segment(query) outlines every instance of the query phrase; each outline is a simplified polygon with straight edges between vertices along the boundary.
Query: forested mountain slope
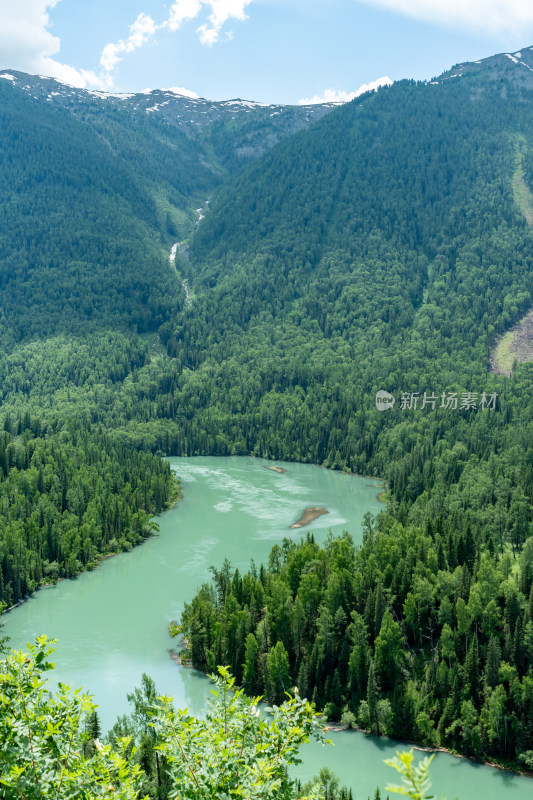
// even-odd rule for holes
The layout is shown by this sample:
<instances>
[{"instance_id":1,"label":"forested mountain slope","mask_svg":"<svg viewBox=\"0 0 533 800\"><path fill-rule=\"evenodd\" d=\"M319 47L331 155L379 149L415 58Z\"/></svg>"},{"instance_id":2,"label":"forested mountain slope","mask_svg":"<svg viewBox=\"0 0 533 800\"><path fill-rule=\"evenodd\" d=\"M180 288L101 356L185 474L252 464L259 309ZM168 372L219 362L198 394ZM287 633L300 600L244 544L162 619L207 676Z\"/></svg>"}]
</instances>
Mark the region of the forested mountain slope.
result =
<instances>
[{"instance_id":1,"label":"forested mountain slope","mask_svg":"<svg viewBox=\"0 0 533 800\"><path fill-rule=\"evenodd\" d=\"M272 109L239 101L216 104L160 93L119 97L73 89L50 79L5 72L0 74L0 185L2 189L2 222L0 229L2 304L2 340L6 345L59 332L69 333L106 328L153 331L183 304L183 291L161 247L176 238L183 239L194 226L196 206L207 198L231 170L293 130L306 126L314 115L326 113L332 107ZM262 146L258 148L256 130L262 131Z\"/></svg>"},{"instance_id":2,"label":"forested mountain slope","mask_svg":"<svg viewBox=\"0 0 533 800\"><path fill-rule=\"evenodd\" d=\"M274 549L268 568L241 576L224 564L188 607L183 620L194 663L207 669L212 661L229 660L244 681L276 698L284 679L301 683L333 717L349 711L365 727L515 764L532 764L533 547L532 531L533 475L532 365L520 365L510 379L492 374L489 365L490 344L531 305L533 236L515 187L521 181L532 186L533 104L530 51L458 67L429 83L402 82L338 110L309 130L282 144L237 176L215 197L192 242L189 277L197 297L167 345L192 372L176 381L176 399L193 379L199 401L176 445L189 451L246 452L311 461L388 478L391 503L375 526L369 520L364 545L355 556L349 541L329 543L322 551L310 540ZM377 390L392 392L397 403L386 411L375 407Z\"/></svg>"},{"instance_id":3,"label":"forested mountain slope","mask_svg":"<svg viewBox=\"0 0 533 800\"><path fill-rule=\"evenodd\" d=\"M181 314L175 336L169 336L168 351L195 372L194 381L200 384L205 366L206 391L214 391L220 413L216 416L208 393L210 425L199 414L197 428L222 435L228 429L227 441L244 449L348 467L360 472L372 465L380 471L396 469L399 453L413 450L411 441L397 442L395 463L378 452L389 443L392 429L462 429L493 426L500 415L434 409L420 409L424 392L463 391L506 391L506 384L487 373L489 346L495 333L504 329L530 304L532 235L513 196L512 179L519 155L529 176L530 95L504 77L493 92L493 78L480 90L478 76L472 83L464 79L417 85L406 82L339 109L306 132L282 144L238 176L214 198L192 241L189 277L196 295L195 303ZM373 401L379 388L420 393L419 409L395 409L379 414ZM500 414L510 412L501 397ZM235 405L236 385L242 402Z\"/></svg>"},{"instance_id":4,"label":"forested mountain slope","mask_svg":"<svg viewBox=\"0 0 533 800\"><path fill-rule=\"evenodd\" d=\"M220 594L204 588L187 620L199 636L196 662L202 667L225 653L221 636L208 641L206 623L239 630L237 673L249 631L256 633L258 677L268 687L270 649L275 648L294 681L308 656L307 688L337 713L348 704L355 715L364 701L373 710L367 724L376 730L378 701L393 712L392 732L511 762L531 757L533 603L533 472L532 365L520 365L510 378L489 373L492 341L532 305L533 236L515 187L533 183L533 57L526 50L460 66L428 83L401 82L340 107L289 137L305 118L293 110L275 132L276 112L242 105L209 110L222 116L193 137L191 127L166 118L170 108L161 97L115 99L43 96L0 79L3 158L2 289L5 351L0 358L6 461L7 535L0 542L4 603L17 599L17 586L32 588L49 571L62 576L138 539L135 519L171 497L170 475L156 470L156 456L135 462L136 450L173 454L249 454L312 462L386 478L391 503L377 524L368 523L364 549L356 556L348 544L277 553L263 578L250 577L245 592L238 576L219 572ZM102 485L82 461L102 441L124 479ZM112 494L128 512L123 540L105 535L109 515L93 503L99 492ZM296 642L276 628L278 599L288 621L315 620ZM300 575L287 572L302 556L312 597L303 618L298 605ZM60 495L53 464L67 461L68 488ZM247 140L255 157L265 141L275 146L247 166L241 163ZM394 394L395 407L379 411L374 400L379 389ZM169 243L188 238L174 269L168 262ZM196 227L194 209L212 194L204 219ZM324 631L336 629L335 648L324 645ZM133 482L142 468L153 475L141 484ZM399 677L392 687L384 663Z\"/></svg>"},{"instance_id":5,"label":"forested mountain slope","mask_svg":"<svg viewBox=\"0 0 533 800\"><path fill-rule=\"evenodd\" d=\"M157 329L164 323L170 324L186 299L180 277L168 259L171 243L185 239L197 222L197 207L235 170L281 139L331 110L331 105L304 108L268 107L243 101L212 103L160 92L118 97L78 90L51 79L5 71L0 74L0 390L3 432L0 444L0 493L4 498L0 544L0 606L12 604L43 582L93 567L102 555L131 547L151 531L147 516L167 506L175 494L170 469L156 457L111 439L109 413L122 424L129 416L119 395L132 398L135 419L143 414L143 388L154 389L153 373L160 375L160 362L170 363L158 345Z\"/></svg>"},{"instance_id":6,"label":"forested mountain slope","mask_svg":"<svg viewBox=\"0 0 533 800\"><path fill-rule=\"evenodd\" d=\"M223 165L242 163L263 153L283 138L305 128L337 106L336 102L301 106L267 105L257 102L239 99L216 101L182 95L171 89L146 90L139 93L121 94L78 89L51 78L4 70L0 72L0 78L12 84L15 89L37 102L38 107L44 102L65 110L74 118L87 121L111 137L113 128L126 127L138 137L143 129L168 142L178 133L185 134L209 164L214 154ZM124 155L133 146L124 133L120 141L120 155ZM146 147L150 150L148 137L139 152L146 154ZM197 176L193 187L197 192L200 188ZM115 120L115 126L109 124L111 119ZM143 170L143 165L138 163L138 168Z\"/></svg>"}]
</instances>

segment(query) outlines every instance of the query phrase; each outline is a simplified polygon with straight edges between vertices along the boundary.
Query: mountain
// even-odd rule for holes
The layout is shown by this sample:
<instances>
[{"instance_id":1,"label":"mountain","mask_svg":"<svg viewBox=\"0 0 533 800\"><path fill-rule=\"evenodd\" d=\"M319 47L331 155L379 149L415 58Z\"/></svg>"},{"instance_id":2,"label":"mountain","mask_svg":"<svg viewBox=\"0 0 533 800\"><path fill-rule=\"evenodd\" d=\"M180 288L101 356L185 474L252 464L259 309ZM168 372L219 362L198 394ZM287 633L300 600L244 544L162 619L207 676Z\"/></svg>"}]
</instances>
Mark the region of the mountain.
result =
<instances>
[{"instance_id":1,"label":"mountain","mask_svg":"<svg viewBox=\"0 0 533 800\"><path fill-rule=\"evenodd\" d=\"M198 385L204 363L208 385L200 391L210 412L196 414L193 423L202 442L205 429L228 448L274 455L387 474L402 499L407 480L413 485L412 501L425 483L412 467L419 426L455 427L445 415L400 414L400 392L474 391L480 393L496 385L488 370L490 344L531 305L532 233L524 217L525 187L532 184L531 92L522 82L521 66L504 57L501 75L496 82L492 60L460 78L417 83L405 81L337 109L308 130L284 142L238 174L214 196L205 217L192 238L188 263L179 264L197 298L179 317L174 336L169 337L169 352L193 370ZM399 403L389 415L379 413L373 401L378 389L395 392ZM246 398L240 407L229 401L235 383ZM211 391L219 398L220 415L214 418ZM403 431L400 443L391 435L391 428Z\"/></svg>"},{"instance_id":2,"label":"mountain","mask_svg":"<svg viewBox=\"0 0 533 800\"><path fill-rule=\"evenodd\" d=\"M533 48L528 47L514 53L504 53L495 55L479 61L467 62L456 65L431 82L436 84L457 78L465 78L470 82L479 82L481 86L493 89L495 83L509 82L515 88L519 87L527 89L533 88Z\"/></svg>"},{"instance_id":3,"label":"mountain","mask_svg":"<svg viewBox=\"0 0 533 800\"><path fill-rule=\"evenodd\" d=\"M516 768L533 766L533 343L529 332L524 360L513 363L510 378L491 372L490 355L496 345L513 348L513 325L531 308L533 295L533 92L529 49L457 67L430 82L403 81L332 112L312 127L287 140L237 174L215 194L179 268L188 276L192 302L162 334L181 371L173 378L168 370L158 392L157 413L178 424L164 443L180 453L246 454L314 463L386 479L388 506L376 520L366 517L361 547L344 537L319 547L312 536L274 546L267 566L242 574L224 562L186 607L181 621L194 665L207 671L226 662L248 689L276 703L285 685L297 684L332 719L430 746L439 746Z\"/></svg>"},{"instance_id":4,"label":"mountain","mask_svg":"<svg viewBox=\"0 0 533 800\"><path fill-rule=\"evenodd\" d=\"M356 554L348 540L318 549L313 541L275 551L267 572L243 579L255 591L254 614L226 564L217 579L230 600L211 610L199 597L190 609L192 629L218 631L213 644L222 659L223 622L242 637L231 656L242 669L243 633L255 625L265 664L276 646L293 682L301 676L332 716L348 708L369 730L379 729L378 706L391 734L514 765L531 760L533 705L533 428L531 343L513 364L514 325L531 309L533 297L533 97L531 48L457 66L429 82L402 81L337 108L283 109L236 101L213 103L162 93L117 97L75 90L44 79L5 73L0 78L1 294L0 414L0 531L0 602L11 603L46 579L90 568L103 554L129 548L147 534L146 515L171 499L171 479L155 454L251 455L315 463L386 480L388 504L377 520L366 519L363 547ZM504 347L511 377L491 371L491 358ZM199 665L212 661L201 641Z\"/></svg>"},{"instance_id":5,"label":"mountain","mask_svg":"<svg viewBox=\"0 0 533 800\"><path fill-rule=\"evenodd\" d=\"M142 125L142 119L154 116L151 122L157 131L165 131L168 136L174 128L208 149L212 148L221 164L236 163L260 155L284 137L303 129L336 107L336 102L303 106L271 105L240 99L233 99L219 102L181 95L171 90L149 90L139 93L112 93L80 89L51 78L5 70L0 72L0 79L4 79L20 92L37 101L50 103L53 107L65 109L76 118L102 125L102 120L110 110L127 125ZM123 140L122 147L128 144Z\"/></svg>"},{"instance_id":6,"label":"mountain","mask_svg":"<svg viewBox=\"0 0 533 800\"><path fill-rule=\"evenodd\" d=\"M144 331L156 329L183 301L183 291L163 249L175 238L183 239L193 229L197 208L242 162L254 158L286 136L328 113L332 106L302 107L267 106L241 101L215 103L178 96L170 92L118 96L76 89L51 79L4 71L0 75L1 150L0 182L3 187L3 220L0 232L0 245L4 255L0 274L3 296L0 336L10 345L31 337L106 327Z\"/></svg>"}]
</instances>

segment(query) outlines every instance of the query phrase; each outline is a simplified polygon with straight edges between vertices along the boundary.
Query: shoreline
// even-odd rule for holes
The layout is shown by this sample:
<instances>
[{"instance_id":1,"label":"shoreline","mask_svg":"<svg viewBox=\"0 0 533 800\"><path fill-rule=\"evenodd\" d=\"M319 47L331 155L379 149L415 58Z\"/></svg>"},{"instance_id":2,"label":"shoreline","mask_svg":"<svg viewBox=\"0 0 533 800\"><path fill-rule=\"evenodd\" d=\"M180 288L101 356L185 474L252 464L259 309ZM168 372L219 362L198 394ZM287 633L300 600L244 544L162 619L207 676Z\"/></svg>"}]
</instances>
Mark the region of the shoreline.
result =
<instances>
[{"instance_id":1,"label":"shoreline","mask_svg":"<svg viewBox=\"0 0 533 800\"><path fill-rule=\"evenodd\" d=\"M512 768L494 761L471 757L447 748L443 746L433 746L420 744L408 740L394 739L400 744L404 745L410 749L431 754L443 753L458 758L477 764L490 767L496 769L533 780L533 771ZM324 724L328 733L354 732L363 734L368 737L375 738L383 738L388 739L393 738L383 734L379 736L359 727L348 728L338 721Z\"/></svg>"},{"instance_id":2,"label":"shoreline","mask_svg":"<svg viewBox=\"0 0 533 800\"><path fill-rule=\"evenodd\" d=\"M277 459L270 459L266 456L262 456L252 453L248 453L236 456L213 456L219 458L230 458L232 457L261 459L268 462L284 461L286 463L291 464L306 465L313 466L333 472L338 472L350 476L362 478L369 481L375 481L383 485L384 489L387 488L387 484L386 479L373 475L364 474L353 472L347 469L334 469L323 464L319 464L309 461L304 461ZM164 458L193 458L196 456L164 456ZM208 453L197 454L202 457L214 457L209 454ZM269 469L273 468L268 464L263 465ZM285 473L288 470L283 469ZM282 469L279 467L276 469Z\"/></svg>"},{"instance_id":3,"label":"shoreline","mask_svg":"<svg viewBox=\"0 0 533 800\"><path fill-rule=\"evenodd\" d=\"M48 581L37 586L31 594L25 596L24 598L13 605L0 611L0 618L19 607L34 597L36 593L42 589L55 587L60 582L64 580L74 580L82 574L96 570L105 560L122 554L130 551L124 550L120 550L115 552L98 555L96 561L89 567L84 568L74 575L70 577L62 576L52 581ZM178 481L174 480L174 487L177 491L176 496L172 492L167 506L159 512L150 515L150 519L156 518L160 514L170 510L175 507L182 498L181 487ZM147 535L137 544L133 545L131 549L141 546L147 540L151 538L155 535L155 531L149 531ZM0 623L0 628L2 628L2 623Z\"/></svg>"},{"instance_id":4,"label":"shoreline","mask_svg":"<svg viewBox=\"0 0 533 800\"><path fill-rule=\"evenodd\" d=\"M432 746L414 743L406 740L396 740L410 748L430 754L440 752L478 764L483 765L507 772L511 774L533 779L533 772L503 765L493 761L470 757L441 746ZM2 614L7 613L33 597L39 589L55 585L66 578L59 578L53 583L41 584L33 593L11 607L4 610ZM331 733L341 732L349 729L338 722L325 723ZM177 496L171 497L167 506L160 513L174 508L183 497L181 490ZM95 568L103 561L124 551L102 555L94 567ZM183 664L173 657L169 647L169 653L175 662L185 668L191 668L192 664ZM376 735L355 727L354 730L376 739ZM155 534L151 533L140 541L136 547L141 545L147 539ZM201 670L197 670L202 675L206 674ZM354 475L354 473L344 473ZM358 475L356 477L366 477ZM323 513L328 513L326 509ZM157 515L152 515L152 519ZM0 621L0 631L2 626ZM91 570L83 570L83 572Z\"/></svg>"},{"instance_id":5,"label":"shoreline","mask_svg":"<svg viewBox=\"0 0 533 800\"><path fill-rule=\"evenodd\" d=\"M335 472L342 472L350 476L379 481L385 487L377 495L378 502L387 503L383 497L387 490L386 481L382 479L349 471L335 470L320 464L309 464ZM29 595L20 601L9 607L0 611L0 617L17 608L35 595L41 589L54 587L57 583L68 578L62 576L51 582L41 584ZM174 508L182 498L181 486L174 472L176 496L171 495L168 505L159 512L149 515L153 518ZM126 551L120 551L100 555L90 569L84 569L68 579L74 579L80 575L98 568L101 563L109 558L119 555ZM290 525L290 529L297 529L309 524L322 515L329 513L326 509L320 510L318 514L309 518L303 517L308 509L305 510L297 522ZM278 473L285 473L287 469L266 464L266 468ZM134 547L142 545L144 541L154 535L153 531ZM289 463L302 464L308 464L309 462L294 461ZM172 458L172 456L162 455L162 459ZM252 458L259 458L254 454L248 454Z\"/></svg>"},{"instance_id":6,"label":"shoreline","mask_svg":"<svg viewBox=\"0 0 533 800\"><path fill-rule=\"evenodd\" d=\"M180 653L172 648L168 648L168 653L173 661L179 666L183 668L190 669L195 669L191 661L189 660L184 660Z\"/></svg>"}]
</instances>

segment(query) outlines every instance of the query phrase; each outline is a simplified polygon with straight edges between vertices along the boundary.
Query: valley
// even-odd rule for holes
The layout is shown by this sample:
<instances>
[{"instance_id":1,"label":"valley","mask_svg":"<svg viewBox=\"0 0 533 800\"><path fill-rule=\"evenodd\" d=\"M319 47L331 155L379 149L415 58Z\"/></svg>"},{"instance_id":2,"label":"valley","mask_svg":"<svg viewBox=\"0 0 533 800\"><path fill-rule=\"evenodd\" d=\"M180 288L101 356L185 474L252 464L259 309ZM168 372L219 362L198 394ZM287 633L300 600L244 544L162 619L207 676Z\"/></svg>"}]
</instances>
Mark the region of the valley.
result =
<instances>
[{"instance_id":1,"label":"valley","mask_svg":"<svg viewBox=\"0 0 533 800\"><path fill-rule=\"evenodd\" d=\"M177 643L168 637L169 620L179 617L199 584L208 579L208 564L228 558L244 574L251 560L266 563L272 544L281 544L288 533L295 542L302 533L287 531L287 520L296 514L300 505L319 500L329 505L330 517L317 519L307 527L322 544L330 531L339 536L348 527L357 543L361 541L363 513L380 511L375 488L367 479L292 463L274 464L284 472L269 476L262 459L198 457L170 459L171 468L180 479L184 495L175 508L157 517L159 532L139 548L105 562L97 570L40 592L4 618L2 632L10 635L12 647L21 647L42 628L58 639L54 679L85 687L95 694L103 731L111 727L118 717L131 711L126 695L139 685L143 672L152 676L159 691L174 696L176 706L202 716L211 685L201 672L178 666L167 651ZM372 738L354 730L330 735L334 746L305 745L302 749L303 762L295 768L295 774L307 781L324 765L334 770L357 798L373 796L376 786L384 786L390 775L382 760L403 746L389 737ZM435 785L469 800L482 791L487 800L526 800L530 793L530 780L439 753L433 768Z\"/></svg>"},{"instance_id":2,"label":"valley","mask_svg":"<svg viewBox=\"0 0 533 800\"><path fill-rule=\"evenodd\" d=\"M126 708L126 697L147 670L157 685L200 713L207 683L201 674L228 663L239 685L279 704L287 687L298 685L334 725L344 718L371 735L339 733L339 772L354 741L362 753L390 748L382 737L455 752L470 759L530 773L533 768L533 501L532 331L533 49L455 66L432 81L401 80L343 104L271 106L240 100L213 102L161 90L123 96L83 90L15 71L0 71L0 291L0 609L31 598L1 619L17 647L41 633L60 637L57 675L96 692L106 727ZM486 797L526 797L530 780L450 760L442 775L446 793L474 799L483 776ZM160 761L146 720L120 723L142 746L145 781L151 797L158 797ZM195 670L181 670L168 657L167 623L181 616ZM380 390L400 400L385 410L375 407ZM373 772L362 790L365 799L383 779ZM459 786L452 778L460 769L472 776ZM178 474L184 500L174 508ZM387 486L386 504L378 502L378 484Z\"/></svg>"}]
</instances>

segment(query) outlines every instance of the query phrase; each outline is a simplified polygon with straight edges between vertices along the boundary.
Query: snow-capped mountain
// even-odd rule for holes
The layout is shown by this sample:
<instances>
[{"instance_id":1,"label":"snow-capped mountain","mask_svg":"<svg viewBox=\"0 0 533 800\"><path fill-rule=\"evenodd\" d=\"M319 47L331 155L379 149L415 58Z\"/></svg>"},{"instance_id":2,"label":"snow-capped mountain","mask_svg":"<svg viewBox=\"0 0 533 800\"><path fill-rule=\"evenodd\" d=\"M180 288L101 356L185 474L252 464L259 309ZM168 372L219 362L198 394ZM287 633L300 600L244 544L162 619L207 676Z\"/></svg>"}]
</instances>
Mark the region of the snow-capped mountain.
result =
<instances>
[{"instance_id":1,"label":"snow-capped mountain","mask_svg":"<svg viewBox=\"0 0 533 800\"><path fill-rule=\"evenodd\" d=\"M40 103L44 102L85 117L118 110L130 114L133 118L141 116L152 119L157 123L178 127L190 137L204 132L211 126L237 122L238 127L243 129L244 139L237 148L238 155L245 157L259 154L285 136L307 127L312 122L321 118L338 104L332 103L301 106L269 105L237 98L224 101L213 101L181 95L171 90L157 90L135 93L111 93L81 89L44 76L36 76L10 70L0 71L0 79L17 91Z\"/></svg>"},{"instance_id":2,"label":"snow-capped mountain","mask_svg":"<svg viewBox=\"0 0 533 800\"><path fill-rule=\"evenodd\" d=\"M533 89L533 48L529 46L518 51L497 54L481 60L469 62L465 62L455 65L438 77L432 79L431 83L436 84L460 78L466 79L472 82L483 82L486 89L492 83L503 80L510 81L518 88Z\"/></svg>"}]
</instances>

